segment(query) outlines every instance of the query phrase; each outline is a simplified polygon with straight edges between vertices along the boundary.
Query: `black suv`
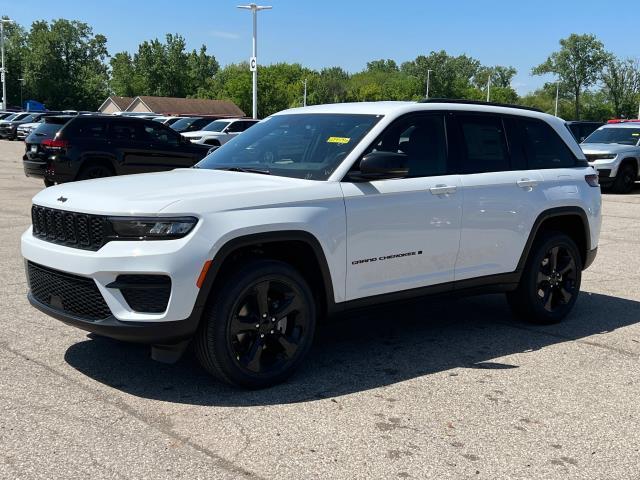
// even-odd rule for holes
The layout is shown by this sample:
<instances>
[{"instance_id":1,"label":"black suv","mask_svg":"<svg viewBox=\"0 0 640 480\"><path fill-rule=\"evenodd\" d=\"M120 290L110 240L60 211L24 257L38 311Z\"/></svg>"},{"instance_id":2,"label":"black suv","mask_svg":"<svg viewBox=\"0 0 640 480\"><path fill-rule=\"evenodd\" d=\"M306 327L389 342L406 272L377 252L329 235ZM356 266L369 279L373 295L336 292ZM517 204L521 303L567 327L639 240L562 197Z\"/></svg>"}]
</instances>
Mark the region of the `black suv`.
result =
<instances>
[{"instance_id":1,"label":"black suv","mask_svg":"<svg viewBox=\"0 0 640 480\"><path fill-rule=\"evenodd\" d=\"M206 156L209 147L193 144L168 127L153 121L133 117L113 116L76 116L65 122L63 127L51 138L46 138L39 142L30 136L27 142L27 151L23 160L25 175L44 178L45 185L110 176L160 171L190 167Z\"/></svg>"}]
</instances>

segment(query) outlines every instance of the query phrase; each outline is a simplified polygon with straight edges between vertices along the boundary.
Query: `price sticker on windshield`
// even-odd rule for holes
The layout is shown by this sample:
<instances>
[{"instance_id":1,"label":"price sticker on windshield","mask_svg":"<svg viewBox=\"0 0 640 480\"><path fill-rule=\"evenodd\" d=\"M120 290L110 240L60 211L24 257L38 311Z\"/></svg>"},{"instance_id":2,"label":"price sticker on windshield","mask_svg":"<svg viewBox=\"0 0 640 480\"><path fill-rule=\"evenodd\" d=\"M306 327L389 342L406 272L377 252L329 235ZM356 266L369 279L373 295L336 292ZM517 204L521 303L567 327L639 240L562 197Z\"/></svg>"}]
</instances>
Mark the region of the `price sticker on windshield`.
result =
<instances>
[{"instance_id":1,"label":"price sticker on windshield","mask_svg":"<svg viewBox=\"0 0 640 480\"><path fill-rule=\"evenodd\" d=\"M346 137L338 137L332 136L327 139L327 143L347 144L350 140L350 138Z\"/></svg>"}]
</instances>

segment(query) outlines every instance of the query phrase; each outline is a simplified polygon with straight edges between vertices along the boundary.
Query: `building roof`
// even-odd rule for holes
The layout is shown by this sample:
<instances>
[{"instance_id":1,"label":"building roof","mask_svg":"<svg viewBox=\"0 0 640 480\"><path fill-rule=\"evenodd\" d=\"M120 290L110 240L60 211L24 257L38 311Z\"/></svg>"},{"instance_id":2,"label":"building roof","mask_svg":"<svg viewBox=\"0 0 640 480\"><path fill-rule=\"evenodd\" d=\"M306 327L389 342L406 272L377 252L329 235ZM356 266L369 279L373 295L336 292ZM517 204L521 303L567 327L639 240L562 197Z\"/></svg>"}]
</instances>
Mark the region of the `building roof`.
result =
<instances>
[{"instance_id":1,"label":"building roof","mask_svg":"<svg viewBox=\"0 0 640 480\"><path fill-rule=\"evenodd\" d=\"M160 113L164 115L207 115L223 117L241 117L245 116L244 112L236 105L232 101L222 100L201 99L193 98L157 97L149 96L137 96L126 109L131 111L139 101L143 103L151 112Z\"/></svg>"},{"instance_id":2,"label":"building roof","mask_svg":"<svg viewBox=\"0 0 640 480\"><path fill-rule=\"evenodd\" d=\"M122 112L131 104L134 99L132 97L114 96L109 96L103 103L98 110L101 111L105 104L110 101L114 103Z\"/></svg>"}]
</instances>

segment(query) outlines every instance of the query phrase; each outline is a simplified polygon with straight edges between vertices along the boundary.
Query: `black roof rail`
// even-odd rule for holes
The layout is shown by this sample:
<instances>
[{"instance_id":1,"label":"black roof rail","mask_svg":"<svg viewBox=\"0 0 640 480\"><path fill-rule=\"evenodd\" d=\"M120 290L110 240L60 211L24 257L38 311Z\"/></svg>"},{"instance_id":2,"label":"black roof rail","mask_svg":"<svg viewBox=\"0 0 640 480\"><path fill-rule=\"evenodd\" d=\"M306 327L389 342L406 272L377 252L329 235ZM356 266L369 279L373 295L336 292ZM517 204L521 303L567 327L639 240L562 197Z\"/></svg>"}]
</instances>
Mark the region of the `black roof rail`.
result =
<instances>
[{"instance_id":1,"label":"black roof rail","mask_svg":"<svg viewBox=\"0 0 640 480\"><path fill-rule=\"evenodd\" d=\"M459 99L435 98L430 98L421 100L417 103L450 103L455 104L478 105L492 106L510 108L518 109L537 112L544 113L543 111L537 108L511 104L507 104L491 102L473 100Z\"/></svg>"}]
</instances>

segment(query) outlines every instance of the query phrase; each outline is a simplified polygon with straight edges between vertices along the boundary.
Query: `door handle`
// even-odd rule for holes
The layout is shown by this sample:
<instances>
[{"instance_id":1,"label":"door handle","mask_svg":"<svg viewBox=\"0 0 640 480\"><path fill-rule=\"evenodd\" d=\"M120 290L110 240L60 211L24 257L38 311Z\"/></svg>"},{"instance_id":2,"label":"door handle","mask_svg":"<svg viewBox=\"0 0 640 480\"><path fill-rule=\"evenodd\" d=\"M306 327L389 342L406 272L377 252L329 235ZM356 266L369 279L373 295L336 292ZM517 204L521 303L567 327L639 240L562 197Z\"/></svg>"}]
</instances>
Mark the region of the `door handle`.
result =
<instances>
[{"instance_id":1,"label":"door handle","mask_svg":"<svg viewBox=\"0 0 640 480\"><path fill-rule=\"evenodd\" d=\"M530 189L536 187L538 184L538 182L534 180L526 179L528 178L524 178L522 179L521 179L516 182L519 187L522 188L528 188Z\"/></svg>"},{"instance_id":2,"label":"door handle","mask_svg":"<svg viewBox=\"0 0 640 480\"><path fill-rule=\"evenodd\" d=\"M457 187L456 186L452 186L441 184L439 184L429 189L432 194L435 195L439 195L452 194L456 192L457 191Z\"/></svg>"}]
</instances>

